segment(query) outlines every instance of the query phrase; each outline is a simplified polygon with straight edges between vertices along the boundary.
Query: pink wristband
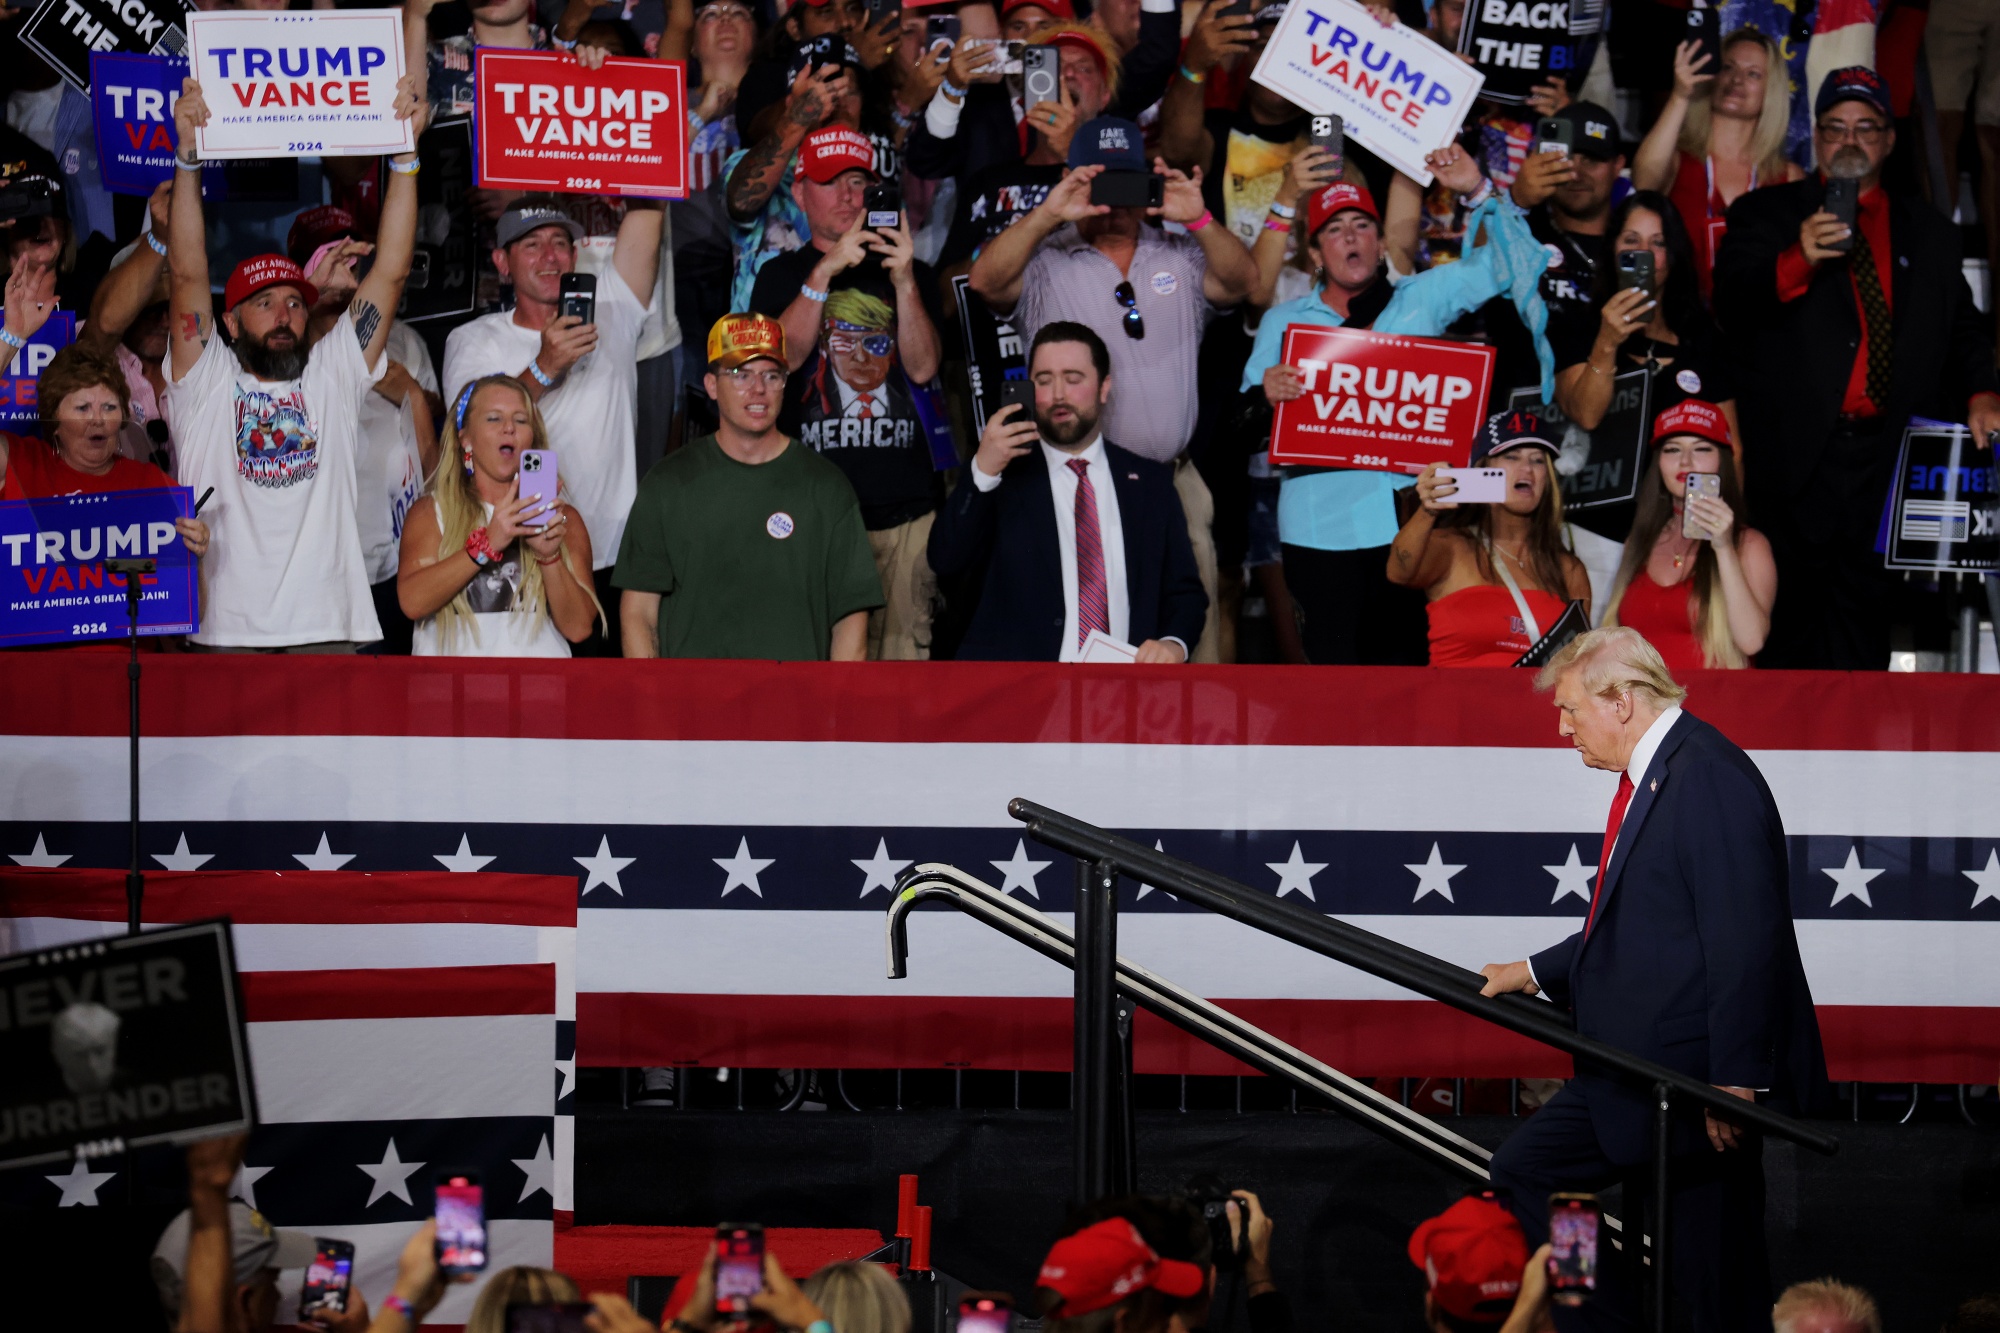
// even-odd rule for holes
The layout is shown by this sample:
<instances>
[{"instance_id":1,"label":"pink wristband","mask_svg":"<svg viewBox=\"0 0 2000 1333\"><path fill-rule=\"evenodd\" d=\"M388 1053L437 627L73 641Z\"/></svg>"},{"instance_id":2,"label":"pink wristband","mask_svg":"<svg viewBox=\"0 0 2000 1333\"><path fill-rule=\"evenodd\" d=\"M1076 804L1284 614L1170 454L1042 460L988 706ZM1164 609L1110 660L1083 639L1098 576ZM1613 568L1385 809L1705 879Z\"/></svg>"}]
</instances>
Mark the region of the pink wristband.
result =
<instances>
[{"instance_id":1,"label":"pink wristband","mask_svg":"<svg viewBox=\"0 0 2000 1333\"><path fill-rule=\"evenodd\" d=\"M1289 233L1292 229L1292 222L1288 220L1283 220L1273 217L1267 217L1263 225L1264 230L1285 233Z\"/></svg>"},{"instance_id":2,"label":"pink wristband","mask_svg":"<svg viewBox=\"0 0 2000 1333\"><path fill-rule=\"evenodd\" d=\"M384 1297L379 1308L383 1310L393 1310L414 1325L416 1321L409 1304L399 1295L393 1292Z\"/></svg>"},{"instance_id":3,"label":"pink wristband","mask_svg":"<svg viewBox=\"0 0 2000 1333\"><path fill-rule=\"evenodd\" d=\"M1201 216L1184 225L1190 233L1197 232L1207 226L1213 220L1211 211L1205 209Z\"/></svg>"}]
</instances>

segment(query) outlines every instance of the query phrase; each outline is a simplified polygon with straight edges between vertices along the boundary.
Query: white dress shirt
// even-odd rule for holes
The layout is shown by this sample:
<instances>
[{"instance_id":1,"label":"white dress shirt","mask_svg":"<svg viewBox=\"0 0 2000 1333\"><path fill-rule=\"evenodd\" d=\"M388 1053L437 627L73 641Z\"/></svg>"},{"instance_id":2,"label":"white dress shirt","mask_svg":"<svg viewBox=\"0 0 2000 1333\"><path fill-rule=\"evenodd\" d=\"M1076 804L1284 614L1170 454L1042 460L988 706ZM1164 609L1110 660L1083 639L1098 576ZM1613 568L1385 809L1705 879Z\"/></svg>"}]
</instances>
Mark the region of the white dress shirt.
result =
<instances>
[{"instance_id":1,"label":"white dress shirt","mask_svg":"<svg viewBox=\"0 0 2000 1333\"><path fill-rule=\"evenodd\" d=\"M885 384L865 395L836 374L832 376L837 388L842 408L842 417L861 417L860 402L865 399L869 403L868 414L870 418L888 418L890 412Z\"/></svg>"},{"instance_id":2,"label":"white dress shirt","mask_svg":"<svg viewBox=\"0 0 2000 1333\"><path fill-rule=\"evenodd\" d=\"M1048 474L1057 532L1065 606L1065 619L1059 662L1075 662L1081 658L1082 646L1078 641L1079 613L1075 512L1078 478L1068 465L1072 457L1085 460L1096 503L1106 585L1109 637L1123 643L1130 643L1130 607L1120 509L1101 433L1081 453L1071 454L1039 440ZM982 493L997 489L1005 476L988 477L975 463L971 468L975 485Z\"/></svg>"}]
</instances>

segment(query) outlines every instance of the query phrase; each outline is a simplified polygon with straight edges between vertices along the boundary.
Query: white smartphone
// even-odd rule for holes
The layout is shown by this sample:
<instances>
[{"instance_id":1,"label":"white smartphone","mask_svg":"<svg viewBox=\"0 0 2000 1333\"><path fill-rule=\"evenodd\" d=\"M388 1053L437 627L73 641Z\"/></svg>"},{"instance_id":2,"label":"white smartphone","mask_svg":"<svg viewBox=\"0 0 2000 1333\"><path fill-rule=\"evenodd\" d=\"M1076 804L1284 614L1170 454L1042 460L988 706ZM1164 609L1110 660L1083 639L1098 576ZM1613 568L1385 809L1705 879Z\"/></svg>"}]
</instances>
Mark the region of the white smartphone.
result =
<instances>
[{"instance_id":1,"label":"white smartphone","mask_svg":"<svg viewBox=\"0 0 2000 1333\"><path fill-rule=\"evenodd\" d=\"M1449 480L1455 484L1456 492L1448 498L1452 503L1504 503L1507 493L1507 474L1504 468L1441 468L1437 475L1440 480Z\"/></svg>"},{"instance_id":2,"label":"white smartphone","mask_svg":"<svg viewBox=\"0 0 2000 1333\"><path fill-rule=\"evenodd\" d=\"M1697 473L1688 473L1683 511L1682 536L1699 540L1708 540L1713 535L1694 519L1690 502L1697 495L1719 499L1721 479L1718 473Z\"/></svg>"}]
</instances>

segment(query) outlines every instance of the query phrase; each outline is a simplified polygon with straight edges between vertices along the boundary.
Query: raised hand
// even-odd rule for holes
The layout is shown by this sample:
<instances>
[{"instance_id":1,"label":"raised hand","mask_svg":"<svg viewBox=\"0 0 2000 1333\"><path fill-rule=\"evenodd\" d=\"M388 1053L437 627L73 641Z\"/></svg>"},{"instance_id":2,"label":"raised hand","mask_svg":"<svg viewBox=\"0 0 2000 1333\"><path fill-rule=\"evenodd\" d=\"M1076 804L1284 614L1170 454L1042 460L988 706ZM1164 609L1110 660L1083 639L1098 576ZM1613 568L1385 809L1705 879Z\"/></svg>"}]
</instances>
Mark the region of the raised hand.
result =
<instances>
[{"instance_id":1,"label":"raised hand","mask_svg":"<svg viewBox=\"0 0 2000 1333\"><path fill-rule=\"evenodd\" d=\"M973 464L987 476L1000 476L1011 462L1031 451L1038 438L1038 429L1032 418L1017 405L1009 403L990 416L980 440Z\"/></svg>"},{"instance_id":2,"label":"raised hand","mask_svg":"<svg viewBox=\"0 0 2000 1333\"><path fill-rule=\"evenodd\" d=\"M198 160L196 148L196 131L206 126L211 117L199 82L192 78L184 79L182 89L174 110L177 139L177 152L181 161L191 164Z\"/></svg>"},{"instance_id":3,"label":"raised hand","mask_svg":"<svg viewBox=\"0 0 2000 1333\"><path fill-rule=\"evenodd\" d=\"M1101 165L1089 165L1068 172L1061 181L1052 187L1037 210L1058 223L1075 222L1085 218L1105 215L1111 211L1109 205L1098 205L1090 202L1090 182L1106 169Z\"/></svg>"},{"instance_id":4,"label":"raised hand","mask_svg":"<svg viewBox=\"0 0 2000 1333\"><path fill-rule=\"evenodd\" d=\"M55 311L56 269L49 265L34 265L24 262L16 264L5 285L5 328L13 336L24 339L39 331Z\"/></svg>"}]
</instances>

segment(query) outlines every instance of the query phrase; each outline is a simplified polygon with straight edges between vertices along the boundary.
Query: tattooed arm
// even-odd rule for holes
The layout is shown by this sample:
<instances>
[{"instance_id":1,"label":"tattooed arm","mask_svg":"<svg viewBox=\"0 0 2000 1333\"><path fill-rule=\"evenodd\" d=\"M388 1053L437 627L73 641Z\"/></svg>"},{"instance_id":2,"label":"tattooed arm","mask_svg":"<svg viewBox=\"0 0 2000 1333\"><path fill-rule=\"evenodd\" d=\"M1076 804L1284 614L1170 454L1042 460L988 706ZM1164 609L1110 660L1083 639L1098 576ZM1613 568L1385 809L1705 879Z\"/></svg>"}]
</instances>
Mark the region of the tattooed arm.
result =
<instances>
[{"instance_id":1,"label":"tattooed arm","mask_svg":"<svg viewBox=\"0 0 2000 1333\"><path fill-rule=\"evenodd\" d=\"M414 166L418 161L415 151L392 157L378 224L373 266L358 288L349 311L365 360L371 370L378 364L388 340L390 320L398 305L412 265L418 209L417 174L394 169ZM399 117L412 119L414 133L421 137L428 119L428 103L422 96L417 75L405 75L396 101Z\"/></svg>"},{"instance_id":2,"label":"tattooed arm","mask_svg":"<svg viewBox=\"0 0 2000 1333\"><path fill-rule=\"evenodd\" d=\"M726 185L726 205L731 220L740 224L750 222L767 205L805 136L825 122L847 94L849 79L843 67L830 67L834 72L802 70L792 87L776 130L750 148L736 165Z\"/></svg>"},{"instance_id":3,"label":"tattooed arm","mask_svg":"<svg viewBox=\"0 0 2000 1333\"><path fill-rule=\"evenodd\" d=\"M173 182L168 236L170 280L170 375L177 383L194 367L213 331L213 311L201 194L202 171L175 169ZM206 124L209 114L197 80L186 79L175 110L180 162L191 164L197 162L195 130Z\"/></svg>"}]
</instances>

